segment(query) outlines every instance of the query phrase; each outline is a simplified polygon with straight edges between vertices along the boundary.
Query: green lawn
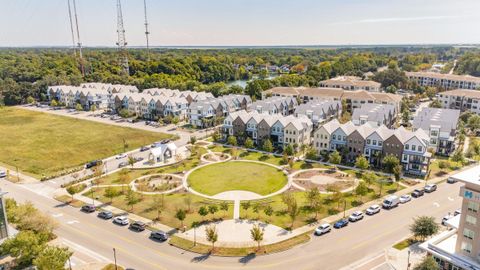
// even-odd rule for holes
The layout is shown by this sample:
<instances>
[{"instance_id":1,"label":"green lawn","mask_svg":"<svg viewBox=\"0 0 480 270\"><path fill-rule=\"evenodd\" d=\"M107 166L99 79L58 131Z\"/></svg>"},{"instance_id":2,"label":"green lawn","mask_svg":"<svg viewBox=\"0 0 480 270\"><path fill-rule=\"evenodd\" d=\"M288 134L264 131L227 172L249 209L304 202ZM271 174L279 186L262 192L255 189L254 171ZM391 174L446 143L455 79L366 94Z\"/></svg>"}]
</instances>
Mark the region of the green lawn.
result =
<instances>
[{"instance_id":1,"label":"green lawn","mask_svg":"<svg viewBox=\"0 0 480 270\"><path fill-rule=\"evenodd\" d=\"M204 194L213 195L226 191L235 190L242 190L254 192L261 195L267 195L280 189L287 184L287 177L279 170L271 166L249 162L226 162L206 166L196 170L189 175L188 182L193 189Z\"/></svg>"},{"instance_id":2,"label":"green lawn","mask_svg":"<svg viewBox=\"0 0 480 270\"><path fill-rule=\"evenodd\" d=\"M0 161L13 167L17 166L20 170L36 177L53 175L66 169L82 165L90 160L104 158L122 152L124 148L124 139L128 146L127 151L171 136L170 135L114 126L78 119L37 112L11 107L0 108Z\"/></svg>"}]
</instances>

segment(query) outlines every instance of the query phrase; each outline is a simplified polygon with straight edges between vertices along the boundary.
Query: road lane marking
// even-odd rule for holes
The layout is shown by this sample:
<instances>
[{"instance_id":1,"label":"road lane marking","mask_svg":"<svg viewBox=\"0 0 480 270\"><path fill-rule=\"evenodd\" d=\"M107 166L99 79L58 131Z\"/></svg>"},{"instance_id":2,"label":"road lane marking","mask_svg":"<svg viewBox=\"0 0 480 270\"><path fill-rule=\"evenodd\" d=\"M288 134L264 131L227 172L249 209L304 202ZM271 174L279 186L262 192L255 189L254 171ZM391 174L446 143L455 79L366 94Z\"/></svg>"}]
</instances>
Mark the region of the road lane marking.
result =
<instances>
[{"instance_id":1,"label":"road lane marking","mask_svg":"<svg viewBox=\"0 0 480 270\"><path fill-rule=\"evenodd\" d=\"M58 214L53 214L51 215L55 218L62 217L63 215L63 213L56 213Z\"/></svg>"},{"instance_id":2,"label":"road lane marking","mask_svg":"<svg viewBox=\"0 0 480 270\"><path fill-rule=\"evenodd\" d=\"M77 220L73 220L66 222L66 223L70 225L78 223L81 223Z\"/></svg>"}]
</instances>

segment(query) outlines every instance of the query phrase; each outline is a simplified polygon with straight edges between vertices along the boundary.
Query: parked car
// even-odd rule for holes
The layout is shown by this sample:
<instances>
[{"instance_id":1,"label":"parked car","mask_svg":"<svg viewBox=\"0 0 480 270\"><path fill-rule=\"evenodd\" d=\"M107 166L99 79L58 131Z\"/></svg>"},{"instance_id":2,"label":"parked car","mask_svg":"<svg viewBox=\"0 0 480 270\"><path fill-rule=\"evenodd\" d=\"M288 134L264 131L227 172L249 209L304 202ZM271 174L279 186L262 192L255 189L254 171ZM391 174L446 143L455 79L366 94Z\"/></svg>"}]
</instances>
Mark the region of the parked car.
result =
<instances>
[{"instance_id":1,"label":"parked car","mask_svg":"<svg viewBox=\"0 0 480 270\"><path fill-rule=\"evenodd\" d=\"M447 225L446 222L450 219L454 217L454 216L449 213L449 214L443 217L441 223L441 224L445 226Z\"/></svg>"},{"instance_id":2,"label":"parked car","mask_svg":"<svg viewBox=\"0 0 480 270\"><path fill-rule=\"evenodd\" d=\"M140 162L141 161L145 159L142 157L134 157L134 161L136 162Z\"/></svg>"},{"instance_id":3,"label":"parked car","mask_svg":"<svg viewBox=\"0 0 480 270\"><path fill-rule=\"evenodd\" d=\"M126 158L128 156L124 153L122 153L120 154L115 157L117 160L120 159Z\"/></svg>"},{"instance_id":4,"label":"parked car","mask_svg":"<svg viewBox=\"0 0 480 270\"><path fill-rule=\"evenodd\" d=\"M375 204L373 205L372 205L368 208L366 210L366 214L368 215L372 215L376 214L380 212L380 206L376 204Z\"/></svg>"},{"instance_id":5,"label":"parked car","mask_svg":"<svg viewBox=\"0 0 480 270\"><path fill-rule=\"evenodd\" d=\"M134 221L136 222L131 223L129 227L131 229L138 231L144 231L146 227L146 224L144 222L138 221Z\"/></svg>"},{"instance_id":6,"label":"parked car","mask_svg":"<svg viewBox=\"0 0 480 270\"><path fill-rule=\"evenodd\" d=\"M359 211L357 211L353 212L349 217L348 220L352 222L355 222L363 219L364 217L363 212Z\"/></svg>"},{"instance_id":7,"label":"parked car","mask_svg":"<svg viewBox=\"0 0 480 270\"><path fill-rule=\"evenodd\" d=\"M334 224L334 228L339 229L344 227L348 225L349 222L348 219L342 219L338 221Z\"/></svg>"},{"instance_id":8,"label":"parked car","mask_svg":"<svg viewBox=\"0 0 480 270\"><path fill-rule=\"evenodd\" d=\"M125 216L118 216L113 219L113 223L120 225L121 225L125 226L129 224L129 221L127 217Z\"/></svg>"},{"instance_id":9,"label":"parked car","mask_svg":"<svg viewBox=\"0 0 480 270\"><path fill-rule=\"evenodd\" d=\"M120 168L125 167L129 165L128 162L124 161L125 162L121 162L118 164L118 168Z\"/></svg>"},{"instance_id":10,"label":"parked car","mask_svg":"<svg viewBox=\"0 0 480 270\"><path fill-rule=\"evenodd\" d=\"M400 202L398 196L392 195L390 196L389 196L383 201L382 206L382 207L386 209L390 209L396 207L397 207Z\"/></svg>"},{"instance_id":11,"label":"parked car","mask_svg":"<svg viewBox=\"0 0 480 270\"><path fill-rule=\"evenodd\" d=\"M166 144L170 142L172 140L168 139L165 139L159 142L162 144Z\"/></svg>"},{"instance_id":12,"label":"parked car","mask_svg":"<svg viewBox=\"0 0 480 270\"><path fill-rule=\"evenodd\" d=\"M448 177L447 179L447 183L448 183L452 184L457 182L457 179L456 179L452 177Z\"/></svg>"},{"instance_id":13,"label":"parked car","mask_svg":"<svg viewBox=\"0 0 480 270\"><path fill-rule=\"evenodd\" d=\"M161 241L165 241L168 240L168 234L162 231L152 231L150 235L150 238L153 239Z\"/></svg>"},{"instance_id":14,"label":"parked car","mask_svg":"<svg viewBox=\"0 0 480 270\"><path fill-rule=\"evenodd\" d=\"M331 231L331 225L327 223L323 224L316 228L314 232L315 235L321 235L327 233Z\"/></svg>"},{"instance_id":15,"label":"parked car","mask_svg":"<svg viewBox=\"0 0 480 270\"><path fill-rule=\"evenodd\" d=\"M88 213L90 213L95 212L96 208L95 206L90 204L85 204L87 205L83 205L81 208L81 211Z\"/></svg>"},{"instance_id":16,"label":"parked car","mask_svg":"<svg viewBox=\"0 0 480 270\"><path fill-rule=\"evenodd\" d=\"M454 211L454 216L456 216L460 214L461 214L461 209L458 209Z\"/></svg>"},{"instance_id":17,"label":"parked car","mask_svg":"<svg viewBox=\"0 0 480 270\"><path fill-rule=\"evenodd\" d=\"M425 186L425 192L429 193L433 192L437 189L437 185L435 184L429 184Z\"/></svg>"},{"instance_id":18,"label":"parked car","mask_svg":"<svg viewBox=\"0 0 480 270\"><path fill-rule=\"evenodd\" d=\"M415 189L411 194L412 197L416 198L420 197L424 195L424 189Z\"/></svg>"},{"instance_id":19,"label":"parked car","mask_svg":"<svg viewBox=\"0 0 480 270\"><path fill-rule=\"evenodd\" d=\"M403 205L403 203L407 203L407 202L411 201L411 196L407 194L400 196L399 200L401 204L402 203Z\"/></svg>"},{"instance_id":20,"label":"parked car","mask_svg":"<svg viewBox=\"0 0 480 270\"><path fill-rule=\"evenodd\" d=\"M6 177L7 175L6 171L4 170L0 170L0 178Z\"/></svg>"},{"instance_id":21,"label":"parked car","mask_svg":"<svg viewBox=\"0 0 480 270\"><path fill-rule=\"evenodd\" d=\"M104 219L108 220L106 219L111 219L113 217L113 213L109 211L102 211L100 212L99 212L97 216L100 218Z\"/></svg>"},{"instance_id":22,"label":"parked car","mask_svg":"<svg viewBox=\"0 0 480 270\"><path fill-rule=\"evenodd\" d=\"M141 152L144 152L150 149L148 146L142 146L140 149Z\"/></svg>"},{"instance_id":23,"label":"parked car","mask_svg":"<svg viewBox=\"0 0 480 270\"><path fill-rule=\"evenodd\" d=\"M102 161L100 160L93 160L95 161L88 162L85 166L86 169L89 169L98 165L102 164Z\"/></svg>"}]
</instances>

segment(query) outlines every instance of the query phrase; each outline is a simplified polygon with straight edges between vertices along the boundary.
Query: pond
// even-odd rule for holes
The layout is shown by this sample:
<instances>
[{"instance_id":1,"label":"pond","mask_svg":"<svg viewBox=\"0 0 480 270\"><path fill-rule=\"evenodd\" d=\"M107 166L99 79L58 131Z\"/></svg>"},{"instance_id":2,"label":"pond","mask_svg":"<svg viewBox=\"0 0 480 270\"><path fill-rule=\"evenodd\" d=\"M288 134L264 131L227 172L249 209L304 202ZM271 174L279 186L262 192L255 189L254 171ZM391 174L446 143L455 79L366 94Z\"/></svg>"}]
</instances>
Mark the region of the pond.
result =
<instances>
[{"instance_id":1,"label":"pond","mask_svg":"<svg viewBox=\"0 0 480 270\"><path fill-rule=\"evenodd\" d=\"M236 80L227 82L227 86L229 86L236 85L241 87L244 88L246 87L247 83L256 79L258 79L258 75L254 75L251 79L247 80ZM273 79L279 76L278 74L270 74L264 79L269 80Z\"/></svg>"}]
</instances>

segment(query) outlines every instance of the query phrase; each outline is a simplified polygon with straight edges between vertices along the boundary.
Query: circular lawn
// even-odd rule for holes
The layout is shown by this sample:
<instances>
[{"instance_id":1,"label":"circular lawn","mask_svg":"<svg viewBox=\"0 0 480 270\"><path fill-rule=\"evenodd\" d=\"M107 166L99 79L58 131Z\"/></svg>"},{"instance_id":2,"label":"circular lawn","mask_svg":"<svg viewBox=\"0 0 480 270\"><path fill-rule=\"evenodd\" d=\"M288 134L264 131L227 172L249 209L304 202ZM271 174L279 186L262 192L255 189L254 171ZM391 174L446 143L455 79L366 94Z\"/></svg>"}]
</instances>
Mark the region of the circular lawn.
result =
<instances>
[{"instance_id":1,"label":"circular lawn","mask_svg":"<svg viewBox=\"0 0 480 270\"><path fill-rule=\"evenodd\" d=\"M191 172L187 180L190 187L196 191L211 196L227 191L240 190L253 192L262 195L267 195L279 190L287 184L287 177L282 171L272 166L264 164L250 162L232 161L212 164L197 169Z\"/></svg>"}]
</instances>

